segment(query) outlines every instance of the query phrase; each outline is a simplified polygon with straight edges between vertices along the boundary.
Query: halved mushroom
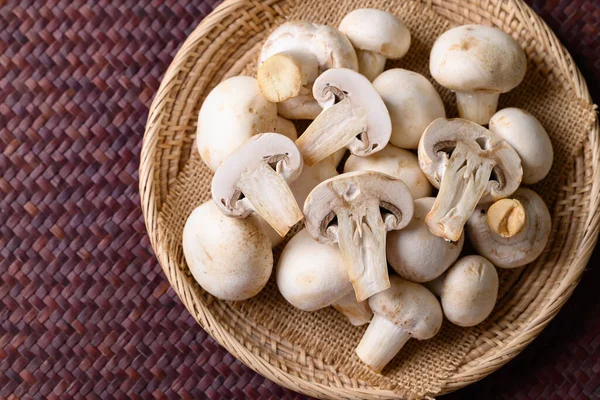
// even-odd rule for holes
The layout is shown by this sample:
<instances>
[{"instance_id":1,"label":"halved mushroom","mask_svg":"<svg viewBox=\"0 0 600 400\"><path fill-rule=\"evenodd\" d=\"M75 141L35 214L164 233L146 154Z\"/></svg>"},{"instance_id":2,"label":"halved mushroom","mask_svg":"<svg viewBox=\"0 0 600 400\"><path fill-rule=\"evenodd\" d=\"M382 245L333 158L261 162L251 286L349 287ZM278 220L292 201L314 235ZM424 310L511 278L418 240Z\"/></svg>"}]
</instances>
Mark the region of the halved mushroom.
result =
<instances>
[{"instance_id":1,"label":"halved mushroom","mask_svg":"<svg viewBox=\"0 0 600 400\"><path fill-rule=\"evenodd\" d=\"M466 225L468 238L477 252L488 259L498 267L507 268L513 268L525 265L533 261L540 256L547 244L551 231L551 216L542 198L530 189L520 188L510 197L519 203L514 203L512 207L504 205L496 206L487 204L478 206Z\"/></svg>"},{"instance_id":2,"label":"halved mushroom","mask_svg":"<svg viewBox=\"0 0 600 400\"><path fill-rule=\"evenodd\" d=\"M280 292L287 301L295 307L305 311L315 311L331 305L348 318L353 325L363 325L370 321L372 314L367 302L357 302L343 260L339 247L316 242L304 228L292 238L285 246L278 261L276 277L277 284Z\"/></svg>"},{"instance_id":3,"label":"halved mushroom","mask_svg":"<svg viewBox=\"0 0 600 400\"><path fill-rule=\"evenodd\" d=\"M301 21L289 21L280 26L270 34L262 48L259 60L258 81L262 92L266 98L273 102L279 102L279 113L284 117L294 119L314 119L321 110L311 94L312 85L316 78L324 71L331 68L347 68L358 70L358 65L356 55L351 43L342 33L332 27Z\"/></svg>"},{"instance_id":4,"label":"halved mushroom","mask_svg":"<svg viewBox=\"0 0 600 400\"><path fill-rule=\"evenodd\" d=\"M521 161L515 150L505 141L490 131L475 123L464 119L451 119L439 118L430 124L424 133L419 144L418 154L420 167L433 185L440 189L433 208L426 218L426 222L431 232L450 241L457 241L462 234L464 225L480 201L492 201L508 196L518 188L522 177Z\"/></svg>"},{"instance_id":5,"label":"halved mushroom","mask_svg":"<svg viewBox=\"0 0 600 400\"><path fill-rule=\"evenodd\" d=\"M302 170L303 163L301 155L293 141L282 135L274 133L264 133L252 137L245 142L226 159L215 173L212 183L212 197L224 214L233 217L244 218L253 212L257 213L283 237L289 229L304 217L288 185L299 176Z\"/></svg>"},{"instance_id":6,"label":"halved mushroom","mask_svg":"<svg viewBox=\"0 0 600 400\"><path fill-rule=\"evenodd\" d=\"M340 23L339 30L346 35L356 50L359 68L359 72L372 81L384 70L386 59L398 59L403 57L408 51L411 41L411 35L406 25L392 14L378 9L363 8L353 10L344 17Z\"/></svg>"},{"instance_id":7,"label":"halved mushroom","mask_svg":"<svg viewBox=\"0 0 600 400\"><path fill-rule=\"evenodd\" d=\"M340 175L322 182L309 195L304 206L306 228L313 238L322 243L329 244L338 243L358 301L362 301L377 293L390 287L386 258L386 231L402 229L409 223L413 214L413 201L409 190L403 182L380 173L359 171Z\"/></svg>"},{"instance_id":8,"label":"halved mushroom","mask_svg":"<svg viewBox=\"0 0 600 400\"><path fill-rule=\"evenodd\" d=\"M296 142L307 164L312 165L334 153L341 148L346 147L355 155L367 156L384 148L390 139L391 131L391 120L387 109L383 101L369 80L357 72L349 69L331 69L326 71L318 77L313 86L313 96L324 109L300 137Z\"/></svg>"}]
</instances>

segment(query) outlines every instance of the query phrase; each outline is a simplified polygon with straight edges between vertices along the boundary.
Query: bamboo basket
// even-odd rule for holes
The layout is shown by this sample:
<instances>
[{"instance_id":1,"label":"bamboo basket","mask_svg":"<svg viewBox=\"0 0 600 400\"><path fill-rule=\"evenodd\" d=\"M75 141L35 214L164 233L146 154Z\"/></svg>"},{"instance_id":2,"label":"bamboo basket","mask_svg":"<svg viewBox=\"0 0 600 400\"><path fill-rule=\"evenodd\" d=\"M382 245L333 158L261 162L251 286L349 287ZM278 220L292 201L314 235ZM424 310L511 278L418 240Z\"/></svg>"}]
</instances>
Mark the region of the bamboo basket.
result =
<instances>
[{"instance_id":1,"label":"bamboo basket","mask_svg":"<svg viewBox=\"0 0 600 400\"><path fill-rule=\"evenodd\" d=\"M440 0L420 1L348 0L337 2L323 2L319 0L228 0L202 21L182 46L165 75L151 108L145 132L139 174L142 206L151 243L168 279L183 303L203 328L231 353L255 371L285 387L320 398L357 398L378 399L431 397L458 389L485 377L512 359L539 334L560 309L575 288L596 243L599 227L600 183L598 121L586 84L570 56L544 22L521 0ZM407 24L413 36L411 49L404 58L386 66L411 69L431 79L427 65L429 50L436 37L452 26L469 23L493 25L509 33L521 44L528 57L528 73L523 83L514 90L501 96L500 107L514 106L526 109L540 120L551 136L555 152L555 162L548 178L533 187L546 201L553 215L553 231L547 249L537 261L525 268L500 271L501 291L495 310L485 322L474 328L459 328L445 321L441 332L432 340L421 342L412 339L381 375L373 373L360 363L353 351L366 327L352 327L334 311L326 309L313 313L304 313L289 306L278 293L272 279L260 295L245 302L222 302L208 295L192 279L183 258L181 236L185 219L196 206L209 199L211 173L202 163L193 145L199 109L204 98L217 83L230 76L255 73L256 59L261 43L272 29L288 19L303 19L335 26L348 11L361 7L375 7L393 12ZM436 84L450 116L457 115L453 95Z\"/></svg>"}]
</instances>

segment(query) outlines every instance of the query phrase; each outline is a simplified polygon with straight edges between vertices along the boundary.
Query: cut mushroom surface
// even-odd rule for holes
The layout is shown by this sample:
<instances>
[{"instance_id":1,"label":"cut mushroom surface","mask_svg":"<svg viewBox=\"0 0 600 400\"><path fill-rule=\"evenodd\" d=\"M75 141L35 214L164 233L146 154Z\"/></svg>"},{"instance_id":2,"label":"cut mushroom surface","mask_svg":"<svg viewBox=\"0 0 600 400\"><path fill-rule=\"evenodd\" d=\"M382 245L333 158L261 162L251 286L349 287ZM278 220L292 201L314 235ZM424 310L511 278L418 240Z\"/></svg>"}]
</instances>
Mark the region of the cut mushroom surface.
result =
<instances>
[{"instance_id":1,"label":"cut mushroom surface","mask_svg":"<svg viewBox=\"0 0 600 400\"><path fill-rule=\"evenodd\" d=\"M385 251L387 231L405 228L412 218L413 212L413 200L409 190L403 182L380 173L360 171L343 174L325 181L318 185L309 195L304 205L305 224L308 231L318 242L330 244L338 243L358 301L362 301L389 287L389 281Z\"/></svg>"},{"instance_id":2,"label":"cut mushroom surface","mask_svg":"<svg viewBox=\"0 0 600 400\"><path fill-rule=\"evenodd\" d=\"M347 147L354 155L367 156L384 148L390 139L391 131L391 120L385 104L371 83L362 75L355 71L348 69L331 69L326 71L318 77L313 86L313 94L323 110L300 137L296 142L307 164L313 165L342 148Z\"/></svg>"},{"instance_id":3,"label":"cut mushroom surface","mask_svg":"<svg viewBox=\"0 0 600 400\"><path fill-rule=\"evenodd\" d=\"M270 224L280 236L285 236L291 227L304 218L302 213L288 185L301 174L303 163L301 155L293 141L282 135L274 133L264 133L252 137L245 142L224 161L214 175L212 183L212 197L224 214L233 217L246 218L251 212L256 212Z\"/></svg>"},{"instance_id":4,"label":"cut mushroom surface","mask_svg":"<svg viewBox=\"0 0 600 400\"><path fill-rule=\"evenodd\" d=\"M432 209L425 219L431 233L451 241L458 241L462 233L464 225L471 215L480 201L493 201L510 195L519 187L522 176L521 162L517 152L504 140L476 123L462 119L451 119L439 118L430 124L424 133L419 144L418 154L420 167L433 185L440 190Z\"/></svg>"}]
</instances>

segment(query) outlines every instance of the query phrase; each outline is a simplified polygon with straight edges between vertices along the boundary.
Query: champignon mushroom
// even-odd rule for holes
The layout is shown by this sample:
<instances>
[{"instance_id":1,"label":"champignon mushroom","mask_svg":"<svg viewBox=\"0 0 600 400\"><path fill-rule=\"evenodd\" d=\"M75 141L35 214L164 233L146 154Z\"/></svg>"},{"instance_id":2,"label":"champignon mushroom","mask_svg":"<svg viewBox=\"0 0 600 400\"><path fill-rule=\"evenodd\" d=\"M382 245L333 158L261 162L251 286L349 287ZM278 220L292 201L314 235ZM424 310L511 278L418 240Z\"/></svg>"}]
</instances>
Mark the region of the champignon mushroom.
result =
<instances>
[{"instance_id":1,"label":"champignon mushroom","mask_svg":"<svg viewBox=\"0 0 600 400\"><path fill-rule=\"evenodd\" d=\"M499 283L498 274L493 264L485 258L477 255L462 257L446 272L441 294L441 303L444 314L449 321L459 326L466 327L475 326L487 318L493 309L497 299Z\"/></svg>"},{"instance_id":2,"label":"champignon mushroom","mask_svg":"<svg viewBox=\"0 0 600 400\"><path fill-rule=\"evenodd\" d=\"M309 195L304 205L305 225L312 237L321 243L328 244L338 243L358 301L360 302L389 287L389 281L385 251L386 234L388 230L402 229L410 222L413 212L413 201L409 190L403 182L376 172L359 171L343 174L327 180L318 185Z\"/></svg>"},{"instance_id":3,"label":"champignon mushroom","mask_svg":"<svg viewBox=\"0 0 600 400\"><path fill-rule=\"evenodd\" d=\"M230 218L222 214L214 202L209 201L196 208L187 219L183 232L183 250L187 264L192 275L202 288L217 298L224 300L236 301L248 299L259 293L266 284L270 276L273 265L273 256L269 240L250 219L238 219Z\"/></svg>"},{"instance_id":4,"label":"champignon mushroom","mask_svg":"<svg viewBox=\"0 0 600 400\"><path fill-rule=\"evenodd\" d=\"M278 262L276 276L277 284L280 292L285 299L295 307L305 311L315 311L331 305L346 316L353 325L363 325L370 321L372 314L367 302L358 303L356 299L344 265L341 253L337 246L322 244L315 241L304 228L288 242L282 252Z\"/></svg>"},{"instance_id":5,"label":"champignon mushroom","mask_svg":"<svg viewBox=\"0 0 600 400\"><path fill-rule=\"evenodd\" d=\"M551 231L551 216L542 198L530 189L520 188L510 197L520 203L515 208L505 207L492 207L488 205L480 205L475 211L467 223L467 236L471 243L478 253L487 258L498 267L505 268L513 268L525 265L533 261L540 256L547 244ZM489 225L488 221L493 221Z\"/></svg>"},{"instance_id":6,"label":"champignon mushroom","mask_svg":"<svg viewBox=\"0 0 600 400\"><path fill-rule=\"evenodd\" d=\"M508 196L518 188L522 178L522 170L518 154L506 141L476 123L462 119L451 119L439 118L429 125L420 141L418 154L420 167L433 185L440 189L433 208L426 218L426 223L433 234L451 241L457 241L461 235L465 224L480 200L491 201Z\"/></svg>"},{"instance_id":7,"label":"champignon mushroom","mask_svg":"<svg viewBox=\"0 0 600 400\"><path fill-rule=\"evenodd\" d=\"M324 71L331 68L347 68L358 70L358 65L356 55L349 40L340 32L334 28L302 21L289 21L280 26L270 34L262 48L259 60L258 81L261 90L265 97L271 101L279 103L279 113L286 118L297 119L314 119L321 110L311 94L312 85L316 78Z\"/></svg>"},{"instance_id":8,"label":"champignon mushroom","mask_svg":"<svg viewBox=\"0 0 600 400\"><path fill-rule=\"evenodd\" d=\"M278 116L275 127L274 132L281 134L289 138L294 141L298 139L297 131L294 123L284 118Z\"/></svg>"},{"instance_id":9,"label":"champignon mushroom","mask_svg":"<svg viewBox=\"0 0 600 400\"><path fill-rule=\"evenodd\" d=\"M373 81L373 85L382 98L389 112L392 124L392 131L390 143L398 147L408 149L417 149L419 141L426 127L437 118L446 116L442 99L431 83L423 76L414 72L398 68L385 71Z\"/></svg>"},{"instance_id":10,"label":"champignon mushroom","mask_svg":"<svg viewBox=\"0 0 600 400\"><path fill-rule=\"evenodd\" d=\"M295 180L289 184L291 190L298 204L302 206L305 202L308 195L317 185L326 180L338 175L336 168L333 163L333 159L329 157L312 166L305 165L300 176Z\"/></svg>"},{"instance_id":11,"label":"champignon mushroom","mask_svg":"<svg viewBox=\"0 0 600 400\"><path fill-rule=\"evenodd\" d=\"M258 214L282 236L286 235L290 228L304 217L288 185L300 175L303 165L302 158L298 149L290 139L282 135L274 133L264 133L252 137L245 142L228 157L223 162L214 175L212 183L212 197L224 214L233 217L244 218L254 211Z\"/></svg>"},{"instance_id":12,"label":"champignon mushroom","mask_svg":"<svg viewBox=\"0 0 600 400\"><path fill-rule=\"evenodd\" d=\"M499 111L489 120L489 130L493 132L508 142L517 152L521 158L523 171L523 177L522 182L525 184L533 184L538 182L544 178L550 171L553 161L553 148L549 137L546 131L539 121L532 115L524 110L516 108L507 108Z\"/></svg>"},{"instance_id":13,"label":"champignon mushroom","mask_svg":"<svg viewBox=\"0 0 600 400\"><path fill-rule=\"evenodd\" d=\"M362 75L350 69L331 69L326 71L318 77L313 86L313 96L323 108L321 112L296 142L307 164L312 165L334 153L341 148L346 147L355 155L367 156L384 148L388 143L391 132L391 121L386 106L372 84Z\"/></svg>"},{"instance_id":14,"label":"champignon mushroom","mask_svg":"<svg viewBox=\"0 0 600 400\"><path fill-rule=\"evenodd\" d=\"M382 150L367 157L349 156L344 166L344 172L363 171L373 171L380 172L401 180L407 185L414 199L431 196L433 188L424 174L420 169L417 156L408 151L389 145Z\"/></svg>"},{"instance_id":15,"label":"champignon mushroom","mask_svg":"<svg viewBox=\"0 0 600 400\"><path fill-rule=\"evenodd\" d=\"M268 101L260 92L256 78L244 76L236 76L219 83L208 95L202 105L199 113L196 144L200 155L204 163L214 172L226 158L246 140L256 134L275 131L277 123L277 108L275 104Z\"/></svg>"},{"instance_id":16,"label":"champignon mushroom","mask_svg":"<svg viewBox=\"0 0 600 400\"><path fill-rule=\"evenodd\" d=\"M460 116L482 125L486 125L491 117L496 112L499 95L515 88L524 78L526 71L526 56L517 42L508 34L497 28L479 25L464 25L446 31L437 39L432 48L429 63L431 75L441 85L455 92Z\"/></svg>"},{"instance_id":17,"label":"champignon mushroom","mask_svg":"<svg viewBox=\"0 0 600 400\"><path fill-rule=\"evenodd\" d=\"M426 340L435 336L440 330L443 320L440 304L434 295L422 285L407 281L397 276L392 276L390 288L371 297L369 303L374 315L356 350L358 357L376 372L380 372L395 356L410 338L421 340Z\"/></svg>"},{"instance_id":18,"label":"champignon mushroom","mask_svg":"<svg viewBox=\"0 0 600 400\"><path fill-rule=\"evenodd\" d=\"M386 59L398 59L404 56L410 47L411 39L410 32L404 23L389 12L370 8L354 9L344 17L339 26L339 30L346 35L356 50L358 60L359 72L372 81L384 70Z\"/></svg>"},{"instance_id":19,"label":"champignon mushroom","mask_svg":"<svg viewBox=\"0 0 600 400\"><path fill-rule=\"evenodd\" d=\"M464 235L456 242L448 242L441 238L432 234L425 222L425 218L434 205L435 198L429 197L415 200L413 219L404 229L387 233L387 261L397 273L405 279L415 282L425 282L433 280L444 272L454 263L461 253L464 242Z\"/></svg>"}]
</instances>

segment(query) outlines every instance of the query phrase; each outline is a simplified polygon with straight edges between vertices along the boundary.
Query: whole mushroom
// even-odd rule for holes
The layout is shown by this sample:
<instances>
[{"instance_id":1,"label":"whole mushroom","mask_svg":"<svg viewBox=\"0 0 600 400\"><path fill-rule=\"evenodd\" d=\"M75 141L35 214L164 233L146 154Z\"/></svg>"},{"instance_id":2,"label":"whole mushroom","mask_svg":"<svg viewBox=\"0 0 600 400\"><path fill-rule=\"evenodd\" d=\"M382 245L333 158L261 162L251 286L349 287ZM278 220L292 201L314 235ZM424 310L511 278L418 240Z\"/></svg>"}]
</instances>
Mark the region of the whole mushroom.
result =
<instances>
[{"instance_id":1,"label":"whole mushroom","mask_svg":"<svg viewBox=\"0 0 600 400\"><path fill-rule=\"evenodd\" d=\"M295 307L305 311L315 311L331 305L346 316L353 325L363 325L370 321L372 314L367 302L357 303L340 251L336 246L321 244L312 239L309 233L304 228L288 242L282 252L278 262L276 275L279 291L287 301Z\"/></svg>"},{"instance_id":2,"label":"whole mushroom","mask_svg":"<svg viewBox=\"0 0 600 400\"><path fill-rule=\"evenodd\" d=\"M523 266L537 259L543 251L548 242L551 231L551 216L542 198L530 189L520 188L512 195L510 200L504 200L499 204L486 204L478 206L466 225L468 238L477 252L488 259L498 267L505 268L513 268Z\"/></svg>"},{"instance_id":3,"label":"whole mushroom","mask_svg":"<svg viewBox=\"0 0 600 400\"><path fill-rule=\"evenodd\" d=\"M356 350L357 355L370 368L376 372L380 372L395 356L410 338L421 340L426 340L435 336L440 330L443 320L440 304L434 295L422 285L408 281L396 276L392 276L390 288L371 297L369 303L374 315Z\"/></svg>"},{"instance_id":4,"label":"whole mushroom","mask_svg":"<svg viewBox=\"0 0 600 400\"><path fill-rule=\"evenodd\" d=\"M450 241L458 241L462 233L464 225L480 201L493 201L510 195L519 187L522 176L521 162L517 153L507 142L483 127L469 120L439 118L429 125L419 143L418 156L421 168L432 184L440 190L432 209L425 220L431 232Z\"/></svg>"},{"instance_id":5,"label":"whole mushroom","mask_svg":"<svg viewBox=\"0 0 600 400\"><path fill-rule=\"evenodd\" d=\"M187 264L192 275L202 288L217 298L224 300L236 301L248 299L259 293L266 284L270 276L273 265L273 256L270 242L258 227L249 219L238 219L230 218L222 214L214 202L209 201L196 208L187 219L183 232L183 251Z\"/></svg>"},{"instance_id":6,"label":"whole mushroom","mask_svg":"<svg viewBox=\"0 0 600 400\"><path fill-rule=\"evenodd\" d=\"M282 117L278 116L277 119L275 128L273 132L281 134L289 138L295 142L298 138L297 130L294 123Z\"/></svg>"},{"instance_id":7,"label":"whole mushroom","mask_svg":"<svg viewBox=\"0 0 600 400\"><path fill-rule=\"evenodd\" d=\"M339 30L346 35L354 47L358 60L359 72L372 81L384 70L386 59L398 59L403 57L408 51L411 41L411 35L406 25L392 14L381 10L369 8L354 9L344 17L339 26Z\"/></svg>"},{"instance_id":8,"label":"whole mushroom","mask_svg":"<svg viewBox=\"0 0 600 400\"><path fill-rule=\"evenodd\" d=\"M333 159L329 157L312 166L304 165L302 172L298 178L289 184L291 190L298 204L303 206L309 194L317 185L326 180L338 175Z\"/></svg>"},{"instance_id":9,"label":"whole mushroom","mask_svg":"<svg viewBox=\"0 0 600 400\"><path fill-rule=\"evenodd\" d=\"M455 92L460 117L467 119L482 125L487 125L491 117L496 112L499 95L515 88L524 78L527 66L526 56L520 46L511 36L499 29L492 27L480 25L462 25L447 31L437 38L431 50L429 67L432 76L441 85Z\"/></svg>"}]
</instances>

